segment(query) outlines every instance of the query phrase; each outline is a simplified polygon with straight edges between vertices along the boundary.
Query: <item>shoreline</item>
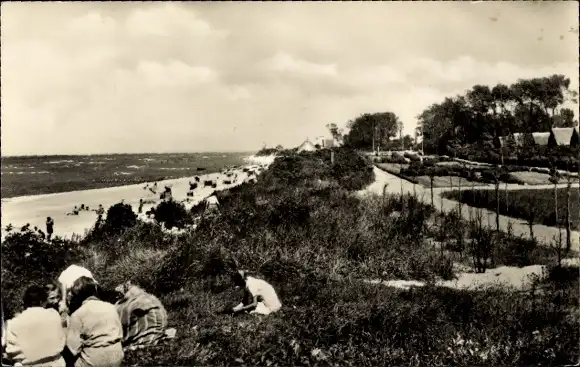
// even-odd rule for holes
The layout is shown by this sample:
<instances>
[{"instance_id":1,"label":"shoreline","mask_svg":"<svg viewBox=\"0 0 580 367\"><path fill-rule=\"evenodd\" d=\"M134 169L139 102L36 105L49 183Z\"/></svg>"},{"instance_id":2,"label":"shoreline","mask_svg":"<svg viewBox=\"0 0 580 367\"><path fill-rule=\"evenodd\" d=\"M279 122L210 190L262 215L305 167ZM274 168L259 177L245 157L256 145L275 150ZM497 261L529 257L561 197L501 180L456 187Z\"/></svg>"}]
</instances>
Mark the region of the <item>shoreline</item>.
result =
<instances>
[{"instance_id":1,"label":"shoreline","mask_svg":"<svg viewBox=\"0 0 580 367\"><path fill-rule=\"evenodd\" d=\"M199 186L194 192L194 197L190 197L191 202L183 202L187 209L201 201L214 191L220 191L234 187L247 181L248 177L238 177L238 182L227 185L223 183L224 176L219 171L159 181L156 194L144 189L145 185L154 182L145 182L136 184L95 189L80 190L48 194L21 196L2 200L2 222L1 235L3 240L7 233L4 228L10 223L16 231L28 223L31 228L37 227L45 232L45 225L46 217L50 216L55 220L54 235L68 239L74 235L84 235L95 223L97 216L95 212L80 211L78 215L67 215L74 207L84 204L95 210L101 203L105 210L116 203L123 202L132 206L136 212L140 199L147 201L153 201L153 203L143 205L143 213L162 202L159 196L164 185L171 186L173 198L178 201L186 199L190 181L197 175L200 179L201 184L205 180L219 180L216 188ZM244 164L234 171L240 174L243 168L262 165L269 166L276 156L257 156L253 155L244 158ZM144 214L138 214L138 218L143 218Z\"/></svg>"},{"instance_id":2,"label":"shoreline","mask_svg":"<svg viewBox=\"0 0 580 367\"><path fill-rule=\"evenodd\" d=\"M138 183L134 183L125 185L116 185L97 188L91 188L76 190L65 191L49 193L24 195L1 198L1 203L11 203L22 202L35 199L39 197L46 197L64 195L74 192L78 192L97 191L117 189L123 187L129 187L133 188L141 185L154 183L156 181L147 181L145 180ZM168 183L172 181L175 181L193 177L207 175L220 172L224 167L214 170L204 170L192 176L187 175L173 178L169 178L162 180L156 182L160 183ZM249 160L255 160L261 158L254 155L252 155L242 158L244 162L241 166L244 166L248 164Z\"/></svg>"}]
</instances>

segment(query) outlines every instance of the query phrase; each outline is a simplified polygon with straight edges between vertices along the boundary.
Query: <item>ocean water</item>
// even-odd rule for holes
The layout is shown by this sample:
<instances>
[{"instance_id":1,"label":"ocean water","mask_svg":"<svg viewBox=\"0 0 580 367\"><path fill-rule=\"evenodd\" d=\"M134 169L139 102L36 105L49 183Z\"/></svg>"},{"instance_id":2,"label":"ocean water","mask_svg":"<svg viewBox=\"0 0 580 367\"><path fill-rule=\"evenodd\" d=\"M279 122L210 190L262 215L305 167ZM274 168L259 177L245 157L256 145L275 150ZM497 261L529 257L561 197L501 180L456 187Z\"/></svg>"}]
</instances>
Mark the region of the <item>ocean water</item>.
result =
<instances>
[{"instance_id":1,"label":"ocean water","mask_svg":"<svg viewBox=\"0 0 580 367\"><path fill-rule=\"evenodd\" d=\"M244 159L252 154L251 152L229 153L217 153L137 154L87 155L71 156L40 156L18 157L1 157L1 197L5 198L109 187L156 181L167 179L194 176L198 174L215 172L225 167L244 164Z\"/></svg>"}]
</instances>

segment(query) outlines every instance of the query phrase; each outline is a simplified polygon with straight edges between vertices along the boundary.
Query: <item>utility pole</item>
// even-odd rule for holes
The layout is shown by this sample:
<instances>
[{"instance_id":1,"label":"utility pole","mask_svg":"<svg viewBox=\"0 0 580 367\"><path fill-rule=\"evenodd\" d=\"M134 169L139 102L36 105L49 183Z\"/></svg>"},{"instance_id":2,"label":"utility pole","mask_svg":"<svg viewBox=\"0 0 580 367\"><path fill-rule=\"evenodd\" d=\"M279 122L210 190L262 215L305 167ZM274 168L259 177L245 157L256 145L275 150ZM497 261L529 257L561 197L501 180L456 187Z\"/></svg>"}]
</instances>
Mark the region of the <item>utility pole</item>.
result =
<instances>
[{"instance_id":1,"label":"utility pole","mask_svg":"<svg viewBox=\"0 0 580 367\"><path fill-rule=\"evenodd\" d=\"M421 124L421 148L422 156L424 156L424 139L423 128L423 124Z\"/></svg>"},{"instance_id":2,"label":"utility pole","mask_svg":"<svg viewBox=\"0 0 580 367\"><path fill-rule=\"evenodd\" d=\"M373 128L373 154L377 155L376 154L375 140L376 132L376 125L374 125Z\"/></svg>"}]
</instances>

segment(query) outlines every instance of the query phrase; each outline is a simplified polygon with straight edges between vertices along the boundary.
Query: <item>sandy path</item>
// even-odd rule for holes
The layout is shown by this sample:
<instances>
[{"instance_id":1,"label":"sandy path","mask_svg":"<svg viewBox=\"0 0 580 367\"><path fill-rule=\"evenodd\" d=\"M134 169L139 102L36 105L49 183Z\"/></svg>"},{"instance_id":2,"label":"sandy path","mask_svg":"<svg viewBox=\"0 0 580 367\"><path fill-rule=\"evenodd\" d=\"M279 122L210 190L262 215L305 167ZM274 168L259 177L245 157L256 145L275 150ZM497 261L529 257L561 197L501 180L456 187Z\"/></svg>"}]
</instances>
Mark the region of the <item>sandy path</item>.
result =
<instances>
[{"instance_id":1,"label":"sandy path","mask_svg":"<svg viewBox=\"0 0 580 367\"><path fill-rule=\"evenodd\" d=\"M156 194L144 189L145 183L133 185L41 195L18 197L7 199L2 199L2 239L6 235L5 228L10 222L17 229L28 223L45 231L45 223L48 216L54 218L54 234L69 238L74 234L83 234L94 225L97 217L96 213L91 211L82 211L77 215L66 215L76 205L84 204L95 210L101 203L106 211L110 206L122 201L133 206L136 213L140 199L147 200L155 200L155 204L144 204L143 213L160 202L159 195L163 190L165 185L171 186L173 198L180 201L186 199L190 181L194 181L192 177L172 179L158 182ZM237 184L227 185L223 184L223 180L227 178L219 173L213 173L199 176L201 185L194 191L195 195L190 203L186 203L186 207L190 207L194 204L202 200L215 190L221 190L237 186L247 179L247 174L238 169L238 180ZM248 157L246 166L264 164L268 165L273 161L273 157ZM203 188L203 180L211 180L217 180L218 185L215 189L210 187Z\"/></svg>"},{"instance_id":2,"label":"sandy path","mask_svg":"<svg viewBox=\"0 0 580 367\"><path fill-rule=\"evenodd\" d=\"M386 192L393 194L401 194L401 189L405 193L413 193L413 186L415 186L416 193L423 202L430 203L430 190L421 185L417 185L386 172L374 166L375 181L364 190L359 191L359 195L363 195L366 193L373 193L381 195L383 191L384 184L388 184ZM509 223L511 222L514 234L529 237L529 228L526 222L520 219L500 215L500 229L506 231ZM541 242L548 243L558 236L558 228L535 224L533 228L535 237ZM435 206L439 209L442 207L444 211L448 212L452 210L457 210L457 202L440 197L442 192L450 190L450 188L439 188L434 190L434 198ZM481 209L483 214L484 222L491 226L495 226L495 213L485 209ZM578 231L572 231L572 249L576 250L580 250L580 235ZM463 218L468 219L470 215L470 210L475 210L475 208L464 205L462 207L462 214ZM508 185L509 190L515 189L544 188L533 186ZM565 230L562 230L563 234L563 238L565 238ZM547 184L548 188L554 187Z\"/></svg>"}]
</instances>

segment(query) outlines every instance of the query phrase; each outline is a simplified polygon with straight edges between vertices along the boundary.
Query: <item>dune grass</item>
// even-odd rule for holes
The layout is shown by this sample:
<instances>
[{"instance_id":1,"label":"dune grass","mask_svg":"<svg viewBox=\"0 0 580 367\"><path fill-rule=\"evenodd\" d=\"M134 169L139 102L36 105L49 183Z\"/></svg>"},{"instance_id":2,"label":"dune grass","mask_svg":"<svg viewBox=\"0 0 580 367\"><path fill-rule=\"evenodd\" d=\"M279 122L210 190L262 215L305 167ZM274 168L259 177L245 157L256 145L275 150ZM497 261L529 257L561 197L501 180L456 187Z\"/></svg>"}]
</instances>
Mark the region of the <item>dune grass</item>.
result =
<instances>
[{"instance_id":1,"label":"dune grass","mask_svg":"<svg viewBox=\"0 0 580 367\"><path fill-rule=\"evenodd\" d=\"M85 264L106 288L131 279L158 295L167 307L171 326L177 329L177 339L149 349L127 352L125 365L229 365L252 366L322 365L359 366L394 365L428 366L521 365L558 365L576 362L579 354L578 279L569 273L550 271L552 277L536 285L542 292L520 292L498 288L475 291L458 291L431 286L405 291L364 283L366 279L413 279L431 282L436 279L453 277L451 252L469 251L469 248L442 251L429 245L429 238L436 236L447 245L458 244L453 239L469 237L468 225L460 235L441 229L450 228L453 218L436 220L434 209L412 197L374 197L360 199L351 193L373 181L372 166L353 152L337 151L334 166L325 154L315 153L279 157L255 184L245 184L218 195L221 206L220 214L203 218L197 229L178 236L166 235L158 225L141 223L122 232L89 237L77 243L63 242L59 254L65 260L52 264L45 255L53 248L31 235L13 234L2 243L2 289L15 299L25 285L18 277L38 282L55 275L70 262ZM238 267L258 272L274 285L283 304L282 310L267 317L243 316L234 318L215 314L220 310L239 301L241 295L232 287L229 276ZM524 264L528 261L552 262L555 254L536 249L532 244L518 245L517 239L507 236L495 239L496 262ZM526 259L509 259L523 247L533 249L521 255ZM23 240L39 251L26 256ZM35 260L35 273L30 272L31 258Z\"/></svg>"}]
</instances>

